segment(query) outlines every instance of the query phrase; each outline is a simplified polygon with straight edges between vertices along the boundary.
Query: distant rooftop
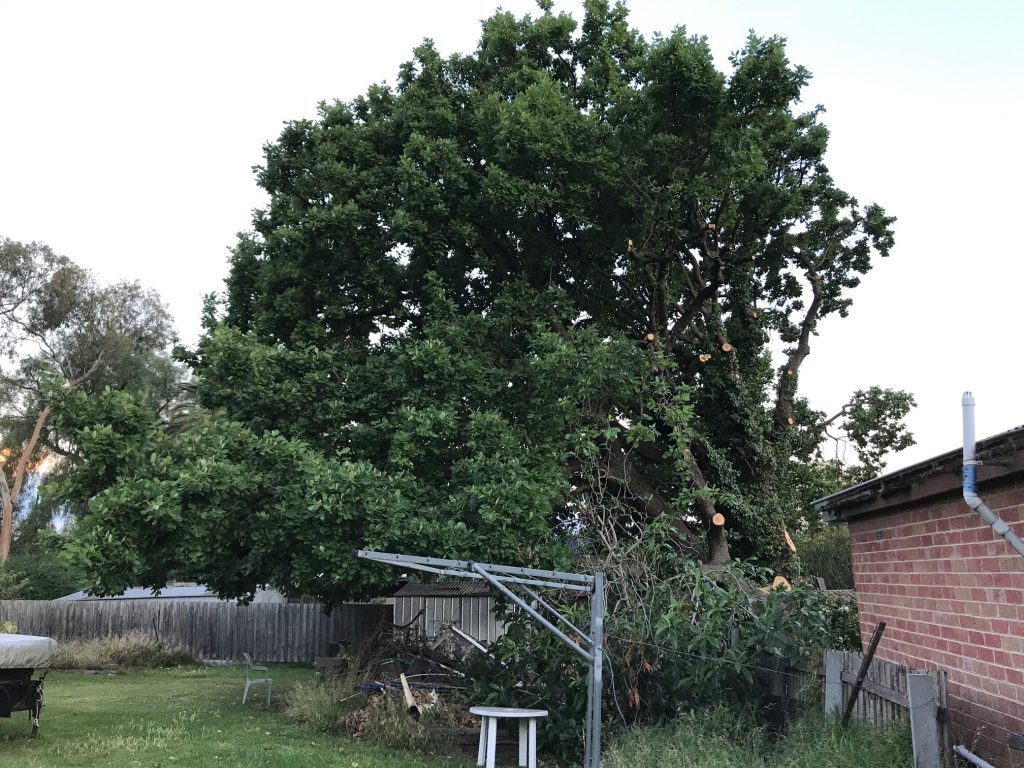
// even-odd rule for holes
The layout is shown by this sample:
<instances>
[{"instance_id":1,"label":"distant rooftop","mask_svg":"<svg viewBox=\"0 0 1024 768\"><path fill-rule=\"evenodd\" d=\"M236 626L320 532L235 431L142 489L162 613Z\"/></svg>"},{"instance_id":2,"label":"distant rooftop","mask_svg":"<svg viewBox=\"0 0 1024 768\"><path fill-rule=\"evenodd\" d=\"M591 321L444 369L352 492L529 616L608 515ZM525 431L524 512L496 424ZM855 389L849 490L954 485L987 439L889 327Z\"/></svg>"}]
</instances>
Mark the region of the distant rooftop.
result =
<instances>
[{"instance_id":1,"label":"distant rooftop","mask_svg":"<svg viewBox=\"0 0 1024 768\"><path fill-rule=\"evenodd\" d=\"M83 590L57 599L63 601L121 600L126 599L174 599L197 598L217 598L216 594L212 592L204 585L192 584L193 585L171 586L166 587L156 594L150 588L131 588L116 596L103 597L86 594Z\"/></svg>"},{"instance_id":2,"label":"distant rooftop","mask_svg":"<svg viewBox=\"0 0 1024 768\"><path fill-rule=\"evenodd\" d=\"M216 593L205 585L193 583L174 583L159 590L159 594L149 588L130 588L118 595L104 597L86 594L83 590L56 599L56 601L100 601L151 599L191 599L220 600ZM271 589L258 589L257 594L257 602L262 602L259 596L271 597L283 600L279 593Z\"/></svg>"}]
</instances>

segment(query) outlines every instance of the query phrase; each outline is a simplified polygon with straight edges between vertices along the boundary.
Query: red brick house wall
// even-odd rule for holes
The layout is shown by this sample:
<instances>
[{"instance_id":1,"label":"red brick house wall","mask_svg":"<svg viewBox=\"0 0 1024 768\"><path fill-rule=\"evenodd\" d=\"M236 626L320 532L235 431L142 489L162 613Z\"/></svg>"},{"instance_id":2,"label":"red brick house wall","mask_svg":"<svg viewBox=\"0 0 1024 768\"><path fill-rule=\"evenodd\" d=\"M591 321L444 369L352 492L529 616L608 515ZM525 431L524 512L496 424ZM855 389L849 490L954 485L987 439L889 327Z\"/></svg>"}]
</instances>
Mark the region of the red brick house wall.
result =
<instances>
[{"instance_id":1,"label":"red brick house wall","mask_svg":"<svg viewBox=\"0 0 1024 768\"><path fill-rule=\"evenodd\" d=\"M867 642L878 620L888 623L876 656L920 668L941 668L948 671L950 714L958 740L997 765L1024 765L1024 753L1007 749L1007 732L1024 732L1024 560L964 503L959 490L907 501L882 510L848 518L863 642ZM1024 536L1024 479L1019 477L986 484L979 490L987 505Z\"/></svg>"}]
</instances>

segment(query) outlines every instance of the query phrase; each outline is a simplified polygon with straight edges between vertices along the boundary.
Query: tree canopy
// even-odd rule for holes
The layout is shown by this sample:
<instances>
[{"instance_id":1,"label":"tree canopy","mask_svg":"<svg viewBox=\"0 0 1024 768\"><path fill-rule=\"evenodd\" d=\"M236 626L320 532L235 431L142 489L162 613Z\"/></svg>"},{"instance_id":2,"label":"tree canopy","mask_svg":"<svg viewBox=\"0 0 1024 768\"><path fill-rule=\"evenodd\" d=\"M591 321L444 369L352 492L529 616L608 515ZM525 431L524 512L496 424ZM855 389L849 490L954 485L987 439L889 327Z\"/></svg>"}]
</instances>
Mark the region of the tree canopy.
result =
<instances>
[{"instance_id":1,"label":"tree canopy","mask_svg":"<svg viewBox=\"0 0 1024 768\"><path fill-rule=\"evenodd\" d=\"M159 408L176 393L180 372L167 353L172 331L170 317L156 294L130 282L102 286L85 270L41 243L23 243L0 237L0 346L7 364L0 367L0 502L3 508L0 529L0 564L6 560L11 550L15 514L26 475L47 457L66 454L49 421L51 395L55 388L79 389L94 393L110 387L147 393Z\"/></svg>"},{"instance_id":2,"label":"tree canopy","mask_svg":"<svg viewBox=\"0 0 1024 768\"><path fill-rule=\"evenodd\" d=\"M679 29L649 41L629 27L624 6L590 0L580 23L543 5L536 18L499 12L484 22L477 51L445 57L428 41L417 47L393 86L378 84L350 102L322 103L318 119L292 121L270 145L257 180L270 198L233 251L224 302L208 308L205 338L181 357L192 367L195 407L186 426L170 424L139 399L117 392L60 392L59 432L84 458L64 491L89 503L77 543L102 592L137 584L158 586L174 574L203 580L226 595L244 595L263 583L334 602L394 578L352 559L354 547L552 565L576 556L629 558L630 544L650 538L684 556L720 563L736 555L772 561L785 549L783 528L799 523L801 499L840 470L820 453L825 435L845 431L869 472L910 439L901 422L913 400L908 394L875 388L856 393L835 417L816 411L799 393L800 373L823 318L846 314L861 276L893 247L892 217L837 187L824 161L829 135L819 108L799 104L810 73L788 60L783 39L752 36L721 72L705 39Z\"/></svg>"}]
</instances>

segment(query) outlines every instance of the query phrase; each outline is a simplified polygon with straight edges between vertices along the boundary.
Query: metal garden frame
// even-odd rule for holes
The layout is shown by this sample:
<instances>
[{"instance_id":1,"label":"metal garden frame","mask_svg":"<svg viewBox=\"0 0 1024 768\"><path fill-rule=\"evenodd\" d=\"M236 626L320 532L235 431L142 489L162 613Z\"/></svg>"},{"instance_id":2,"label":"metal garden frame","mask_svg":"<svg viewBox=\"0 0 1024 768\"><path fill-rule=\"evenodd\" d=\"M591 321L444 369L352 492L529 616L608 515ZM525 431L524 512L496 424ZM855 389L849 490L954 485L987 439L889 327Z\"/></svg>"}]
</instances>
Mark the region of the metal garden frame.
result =
<instances>
[{"instance_id":1,"label":"metal garden frame","mask_svg":"<svg viewBox=\"0 0 1024 768\"><path fill-rule=\"evenodd\" d=\"M571 649L588 662L588 699L585 722L584 768L601 768L601 705L605 599L605 574L600 570L591 575L481 563L359 550L354 555L363 559L453 577L482 579L524 611ZM538 595L534 588L560 589L587 593L590 598L590 632L585 632L574 625L554 607ZM508 584L519 585L535 603L580 638L580 643L546 618L537 610L512 591Z\"/></svg>"}]
</instances>

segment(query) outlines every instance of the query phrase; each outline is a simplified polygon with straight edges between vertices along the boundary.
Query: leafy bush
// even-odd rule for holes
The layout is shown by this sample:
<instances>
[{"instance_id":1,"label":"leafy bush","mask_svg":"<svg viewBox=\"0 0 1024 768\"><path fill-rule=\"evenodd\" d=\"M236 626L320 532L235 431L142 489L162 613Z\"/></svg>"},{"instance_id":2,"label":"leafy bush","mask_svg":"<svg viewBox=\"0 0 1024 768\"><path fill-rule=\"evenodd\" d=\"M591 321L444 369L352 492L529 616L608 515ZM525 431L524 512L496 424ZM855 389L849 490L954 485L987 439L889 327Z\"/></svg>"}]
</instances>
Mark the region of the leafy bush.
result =
<instances>
[{"instance_id":1,"label":"leafy bush","mask_svg":"<svg viewBox=\"0 0 1024 768\"><path fill-rule=\"evenodd\" d=\"M902 768L913 764L908 727L904 724L887 727L857 725L846 728L817 714L806 714L775 741L752 715L741 710L719 706L684 713L670 724L635 729L613 741L603 757L603 764L609 768L633 768L637 766L657 766L661 768L820 768Z\"/></svg>"},{"instance_id":2,"label":"leafy bush","mask_svg":"<svg viewBox=\"0 0 1024 768\"><path fill-rule=\"evenodd\" d=\"M848 530L845 525L829 525L802 538L798 537L797 550L802 573L810 577L823 577L828 589L854 589L854 584L851 551Z\"/></svg>"},{"instance_id":3,"label":"leafy bush","mask_svg":"<svg viewBox=\"0 0 1024 768\"><path fill-rule=\"evenodd\" d=\"M51 600L75 592L81 588L84 582L81 573L63 561L57 549L40 545L25 550L13 553L0 568L0 599L35 600Z\"/></svg>"},{"instance_id":4,"label":"leafy bush","mask_svg":"<svg viewBox=\"0 0 1024 768\"><path fill-rule=\"evenodd\" d=\"M6 621L0 622L0 634L17 634L17 625L12 621L8 620Z\"/></svg>"},{"instance_id":5,"label":"leafy bush","mask_svg":"<svg viewBox=\"0 0 1024 768\"><path fill-rule=\"evenodd\" d=\"M770 582L771 572L737 563L706 573L697 563L686 562L673 577L647 582L634 578L630 583L610 582L611 590L636 590L634 596L621 591L606 614L605 711L610 726L668 721L689 708L708 702L747 701L766 693L772 664L798 661L829 644L829 629L823 604L827 595L800 583L792 591L765 590L759 586ZM493 645L490 656L480 662L486 668L470 675L473 702L530 707L544 703L552 712L541 722L541 737L548 750L567 757L579 747L586 693L586 663L548 632L536 628L529 617L517 612L507 617L507 633ZM570 619L580 627L584 605L571 611Z\"/></svg>"},{"instance_id":6,"label":"leafy bush","mask_svg":"<svg viewBox=\"0 0 1024 768\"><path fill-rule=\"evenodd\" d=\"M99 639L59 643L51 667L61 669L110 669L133 668L163 668L195 663L195 658L188 650L179 645L158 640L142 631Z\"/></svg>"},{"instance_id":7,"label":"leafy bush","mask_svg":"<svg viewBox=\"0 0 1024 768\"><path fill-rule=\"evenodd\" d=\"M0 600L13 600L22 599L22 595L28 586L28 580L23 574L8 567L5 565L0 567Z\"/></svg>"},{"instance_id":8,"label":"leafy bush","mask_svg":"<svg viewBox=\"0 0 1024 768\"><path fill-rule=\"evenodd\" d=\"M833 649L858 651L862 650L859 615L856 600L843 597L829 595L821 602L828 628L828 647Z\"/></svg>"}]
</instances>

